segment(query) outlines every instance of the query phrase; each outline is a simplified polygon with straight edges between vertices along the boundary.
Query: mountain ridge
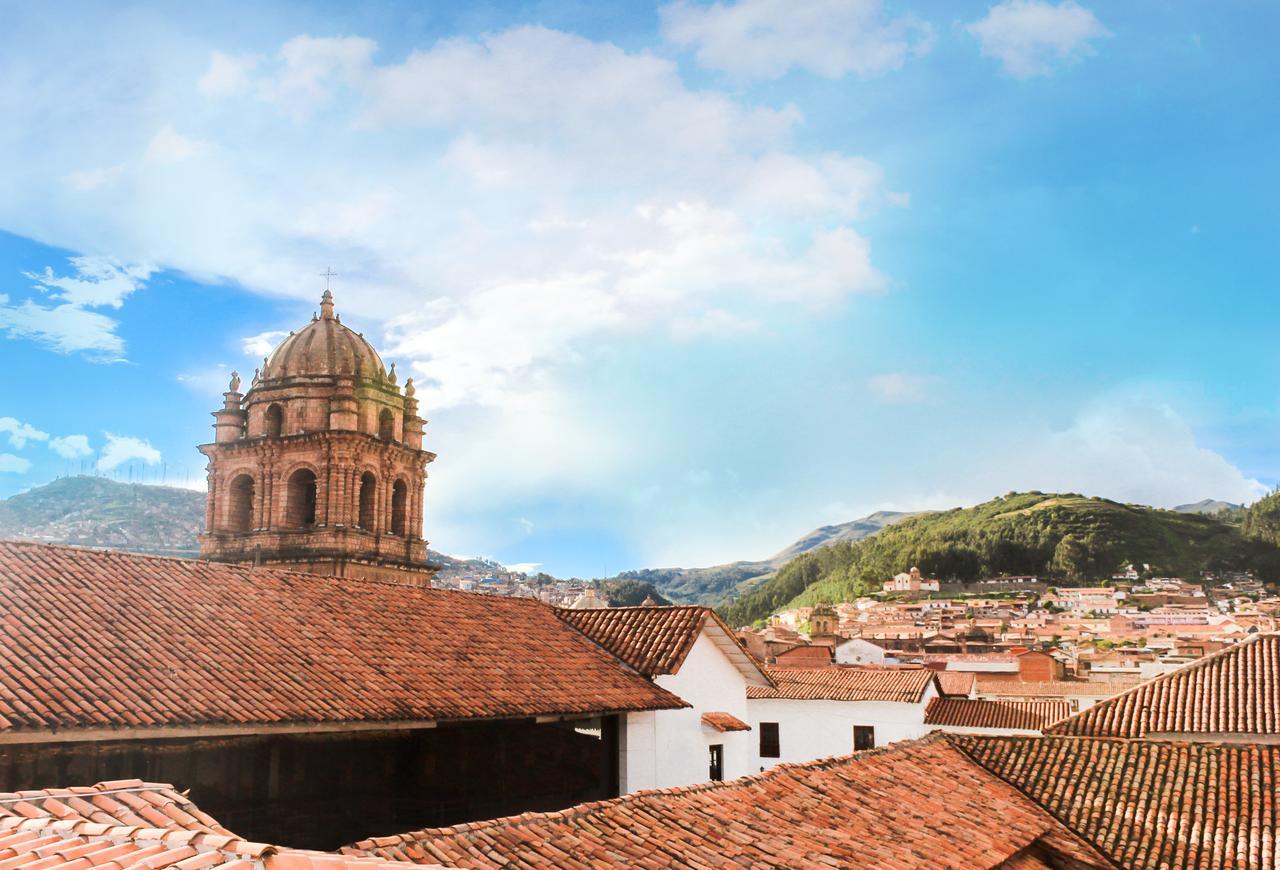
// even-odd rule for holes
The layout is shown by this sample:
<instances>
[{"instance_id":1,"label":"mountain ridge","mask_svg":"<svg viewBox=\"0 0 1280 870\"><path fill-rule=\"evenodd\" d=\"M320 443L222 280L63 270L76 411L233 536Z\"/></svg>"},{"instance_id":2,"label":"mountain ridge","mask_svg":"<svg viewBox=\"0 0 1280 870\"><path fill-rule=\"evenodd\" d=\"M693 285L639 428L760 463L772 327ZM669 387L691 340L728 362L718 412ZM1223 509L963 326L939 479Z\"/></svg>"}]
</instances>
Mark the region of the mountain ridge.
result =
<instances>
[{"instance_id":1,"label":"mountain ridge","mask_svg":"<svg viewBox=\"0 0 1280 870\"><path fill-rule=\"evenodd\" d=\"M861 541L812 550L791 560L769 579L721 610L731 624L748 624L782 608L853 599L877 590L896 573L916 564L927 574L948 581L966 582L989 576L1027 574L1079 583L1105 579L1128 562L1151 565L1158 574L1195 577L1203 571L1253 570L1269 580L1280 576L1280 547L1260 535L1246 538L1237 514L1217 515L1161 509L1076 494L1033 492L1008 494L971 507L914 516Z\"/></svg>"},{"instance_id":2,"label":"mountain ridge","mask_svg":"<svg viewBox=\"0 0 1280 870\"><path fill-rule=\"evenodd\" d=\"M199 556L198 535L203 528L206 496L202 491L146 484L118 482L107 478L82 475L60 478L0 500L0 537L16 538L184 557ZM661 596L682 603L717 604L767 578L798 554L844 541L858 540L915 514L890 511L882 511L848 522L817 527L767 559L739 561L705 568L637 569L603 579L605 583L650 582ZM429 559L447 573L506 570L498 561L482 558L460 559L431 549Z\"/></svg>"}]
</instances>

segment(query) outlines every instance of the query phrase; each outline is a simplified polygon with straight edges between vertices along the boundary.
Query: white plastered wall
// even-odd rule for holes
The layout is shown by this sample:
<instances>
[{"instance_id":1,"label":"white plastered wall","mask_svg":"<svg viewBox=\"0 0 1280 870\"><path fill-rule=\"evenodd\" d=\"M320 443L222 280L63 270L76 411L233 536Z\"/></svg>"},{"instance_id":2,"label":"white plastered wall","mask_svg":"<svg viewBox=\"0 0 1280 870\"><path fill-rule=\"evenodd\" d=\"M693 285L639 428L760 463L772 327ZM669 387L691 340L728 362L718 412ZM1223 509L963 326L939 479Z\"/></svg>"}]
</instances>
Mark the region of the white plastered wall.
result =
<instances>
[{"instance_id":1,"label":"white plastered wall","mask_svg":"<svg viewBox=\"0 0 1280 870\"><path fill-rule=\"evenodd\" d=\"M708 780L710 745L720 744L724 747L724 778L733 779L751 771L753 732L720 732L702 724L701 717L704 712L726 712L748 723L746 681L741 671L720 649L704 628L676 674L657 676L655 683L691 704L692 708L628 714L625 718L625 734L622 739L620 786L623 793L652 788L666 788L702 782Z\"/></svg>"},{"instance_id":2,"label":"white plastered wall","mask_svg":"<svg viewBox=\"0 0 1280 870\"><path fill-rule=\"evenodd\" d=\"M930 684L920 703L778 699L749 699L748 704L749 722L752 726L752 773L780 763L796 763L837 755L845 755L854 751L853 725L874 726L876 747L903 740L921 738L931 729L924 724L925 709L937 690ZM759 756L759 727L761 722L778 722L780 758L763 758Z\"/></svg>"}]
</instances>

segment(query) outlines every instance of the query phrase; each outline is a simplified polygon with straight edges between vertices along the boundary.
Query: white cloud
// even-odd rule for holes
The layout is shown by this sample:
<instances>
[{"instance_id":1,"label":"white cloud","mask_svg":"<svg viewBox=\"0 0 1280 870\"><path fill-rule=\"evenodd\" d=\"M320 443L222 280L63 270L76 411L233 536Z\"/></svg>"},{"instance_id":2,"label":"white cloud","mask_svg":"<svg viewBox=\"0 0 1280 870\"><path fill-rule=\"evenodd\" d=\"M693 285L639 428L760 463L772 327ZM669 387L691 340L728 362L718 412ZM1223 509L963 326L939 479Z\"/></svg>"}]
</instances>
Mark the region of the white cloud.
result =
<instances>
[{"instance_id":1,"label":"white cloud","mask_svg":"<svg viewBox=\"0 0 1280 870\"><path fill-rule=\"evenodd\" d=\"M120 361L124 352L124 341L114 332L118 324L114 319L70 304L43 306L28 300L15 306L8 305L8 297L0 294L0 326L10 337L30 339L62 353L84 352L95 361Z\"/></svg>"},{"instance_id":2,"label":"white cloud","mask_svg":"<svg viewBox=\"0 0 1280 870\"><path fill-rule=\"evenodd\" d=\"M1007 0L992 7L985 17L968 25L966 29L979 40L983 54L1000 60L1006 72L1018 79L1050 74L1058 64L1074 62L1096 51L1090 41L1111 35L1092 12L1069 0L1055 4L1041 0Z\"/></svg>"},{"instance_id":3,"label":"white cloud","mask_svg":"<svg viewBox=\"0 0 1280 870\"><path fill-rule=\"evenodd\" d=\"M258 57L251 55L231 55L217 51L213 51L208 69L198 82L197 86L201 93L217 97L228 96L245 90L249 84L250 74L259 61Z\"/></svg>"},{"instance_id":4,"label":"white cloud","mask_svg":"<svg viewBox=\"0 0 1280 870\"><path fill-rule=\"evenodd\" d=\"M376 43L369 39L357 37L318 38L303 35L292 38L282 46L280 54L283 64L277 75L262 82L261 94L263 98L279 104L291 115L300 120L328 104L332 98L335 85L354 83L369 71Z\"/></svg>"},{"instance_id":5,"label":"white cloud","mask_svg":"<svg viewBox=\"0 0 1280 870\"><path fill-rule=\"evenodd\" d=\"M120 163L111 166L74 171L63 177L66 184L73 189L81 191L90 191L110 184L119 179L126 169L126 164Z\"/></svg>"},{"instance_id":6,"label":"white cloud","mask_svg":"<svg viewBox=\"0 0 1280 870\"><path fill-rule=\"evenodd\" d=\"M27 472L31 466L31 462L25 458L6 453L0 453L0 473L14 473L21 474Z\"/></svg>"},{"instance_id":7,"label":"white cloud","mask_svg":"<svg viewBox=\"0 0 1280 870\"><path fill-rule=\"evenodd\" d=\"M205 154L211 149L208 143L179 134L171 125L165 125L153 136L144 153L144 159L149 162L158 163L175 163Z\"/></svg>"},{"instance_id":8,"label":"white cloud","mask_svg":"<svg viewBox=\"0 0 1280 870\"><path fill-rule=\"evenodd\" d=\"M286 330L274 330L262 332L256 335L246 337L241 339L241 345L244 353L248 356L260 359L268 356L275 347L290 333Z\"/></svg>"},{"instance_id":9,"label":"white cloud","mask_svg":"<svg viewBox=\"0 0 1280 870\"><path fill-rule=\"evenodd\" d=\"M885 372L868 378L868 385L874 394L880 401L893 404L918 402L926 398L928 385L936 379L934 377L904 372Z\"/></svg>"},{"instance_id":10,"label":"white cloud","mask_svg":"<svg viewBox=\"0 0 1280 870\"><path fill-rule=\"evenodd\" d=\"M77 273L73 276L56 276L51 267L46 267L43 273L24 273L25 276L37 282L37 289L51 295L55 300L77 306L121 308L126 297L144 285L155 269L146 265L125 265L104 257L81 256L69 258Z\"/></svg>"},{"instance_id":11,"label":"white cloud","mask_svg":"<svg viewBox=\"0 0 1280 870\"><path fill-rule=\"evenodd\" d=\"M82 434L72 434L72 435L53 437L49 442L49 448L64 459L74 459L90 456L94 452L89 443L87 436Z\"/></svg>"},{"instance_id":12,"label":"white cloud","mask_svg":"<svg viewBox=\"0 0 1280 870\"><path fill-rule=\"evenodd\" d=\"M627 344L667 344L756 340L778 321L836 316L851 297L885 289L864 223L895 201L879 166L859 156L856 142L823 152L803 144L804 115L793 105L692 86L671 58L540 27L519 27L474 38L452 38L383 57L369 39L297 37L232 75L221 61L117 99L112 89L85 95L69 85L50 98L78 118L76 126L36 136L38 113L14 119L0 157L33 170L5 182L0 221L7 230L80 250L112 251L124 261L153 261L188 275L313 304L323 286L315 273L330 261L341 274L334 287L340 313L417 382L424 411L433 419L433 505L449 523L479 498L488 504L545 491L601 492L617 485L642 436L617 426L575 396L579 381L601 351ZM165 128L211 146L202 158L168 163L159 171L134 171L147 136ZM49 182L76 168L121 164L132 167L90 196L48 197ZM100 356L118 358L126 351L112 321L90 306L72 306L64 316L93 317ZM286 333L274 329L243 342L257 361ZM71 349L89 344L85 336L47 330L50 345ZM496 553L488 541L467 540L452 546ZM85 123L103 130L90 141L73 135ZM216 46L230 58L243 49L231 41ZM109 54L111 62L132 70L132 58ZM194 389L202 371L181 370Z\"/></svg>"},{"instance_id":13,"label":"white cloud","mask_svg":"<svg viewBox=\"0 0 1280 870\"><path fill-rule=\"evenodd\" d=\"M798 4L783 0L740 0L707 5L681 0L660 8L663 36L674 45L694 49L700 65L744 77L777 78L792 68L800 68L831 79L851 73L867 77L900 67L909 56L927 53L933 44L932 27L910 15L891 19L885 14L881 0L813 0Z\"/></svg>"},{"instance_id":14,"label":"white cloud","mask_svg":"<svg viewBox=\"0 0 1280 870\"><path fill-rule=\"evenodd\" d=\"M48 433L39 430L27 423L19 421L14 417L0 417L0 433L6 434L11 447L21 450L25 447L28 441L46 441L49 437Z\"/></svg>"},{"instance_id":15,"label":"white cloud","mask_svg":"<svg viewBox=\"0 0 1280 870\"><path fill-rule=\"evenodd\" d=\"M41 273L23 273L35 283L35 289L55 303L47 306L31 298L12 305L8 296L0 293L0 328L11 337L31 339L61 353L84 352L92 361L107 362L120 361L124 352L124 342L115 332L118 323L115 319L87 309L93 307L120 308L127 296L144 285L154 269L145 265L123 265L105 257L71 257L76 276L58 276L49 266Z\"/></svg>"},{"instance_id":16,"label":"white cloud","mask_svg":"<svg viewBox=\"0 0 1280 870\"><path fill-rule=\"evenodd\" d=\"M510 564L505 566L508 570L529 575L536 573L543 563L537 562L519 562Z\"/></svg>"},{"instance_id":17,"label":"white cloud","mask_svg":"<svg viewBox=\"0 0 1280 870\"><path fill-rule=\"evenodd\" d=\"M217 276L247 287L314 300L317 249L350 263L335 289L342 314L387 327L390 354L419 377L424 406L498 401L529 388L552 389L552 371L577 361L583 344L613 334L668 334L690 341L743 335L768 318L769 305L811 310L885 287L857 222L891 201L878 165L850 153L803 153L791 140L803 117L792 105L762 106L685 85L673 60L539 27L519 27L478 38L447 39L387 63L375 62L376 45L368 39L296 37L243 73L256 100L199 101L198 115L174 105L162 129L216 144L208 159L168 164L162 186L137 173L110 189L118 204L71 205L55 217L68 241L91 236L94 247L149 258L196 276ZM122 356L124 344L98 319L95 345L103 355ZM247 339L245 350L260 358L283 332L274 331ZM0 200L0 222L23 233L23 211ZM74 347L77 339L49 337L54 346Z\"/></svg>"},{"instance_id":18,"label":"white cloud","mask_svg":"<svg viewBox=\"0 0 1280 870\"><path fill-rule=\"evenodd\" d=\"M1268 491L1265 485L1246 476L1220 454L1198 444L1190 424L1171 406L1137 397L1116 396L1103 399L1081 410L1067 427L1019 426L1017 443L1005 444L992 441L985 450L985 466L975 477L989 489L999 480L998 490L1019 489L1070 491L1165 507L1212 497L1247 504ZM997 492L973 492L973 496L989 497Z\"/></svg>"},{"instance_id":19,"label":"white cloud","mask_svg":"<svg viewBox=\"0 0 1280 870\"><path fill-rule=\"evenodd\" d=\"M131 436L122 436L105 432L106 444L102 450L97 464L101 470L109 471L124 463L134 460L139 460L149 465L158 464L161 460L161 454L146 440Z\"/></svg>"}]
</instances>

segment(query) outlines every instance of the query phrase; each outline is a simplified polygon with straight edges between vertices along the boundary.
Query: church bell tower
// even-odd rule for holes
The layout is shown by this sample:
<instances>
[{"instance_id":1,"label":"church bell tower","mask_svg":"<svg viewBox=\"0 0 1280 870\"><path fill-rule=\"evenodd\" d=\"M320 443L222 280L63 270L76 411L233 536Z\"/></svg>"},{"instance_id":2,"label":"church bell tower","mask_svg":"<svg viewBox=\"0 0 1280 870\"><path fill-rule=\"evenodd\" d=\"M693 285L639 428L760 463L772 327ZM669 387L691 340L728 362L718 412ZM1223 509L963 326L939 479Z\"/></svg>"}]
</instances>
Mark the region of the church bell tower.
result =
<instances>
[{"instance_id":1,"label":"church bell tower","mask_svg":"<svg viewBox=\"0 0 1280 870\"><path fill-rule=\"evenodd\" d=\"M208 492L205 531L200 537L201 557L214 561L260 564L331 575L392 581L428 587L434 569L427 564L427 542L422 536L422 498L428 465L436 455L422 448L425 421L419 415L412 378L399 387L393 364L388 372L378 354L362 336L344 326L335 312L332 294L327 289L311 322L282 341L256 373L247 393L240 393L240 377L234 373L221 409L214 412L215 441L199 448L208 458Z\"/></svg>"}]
</instances>

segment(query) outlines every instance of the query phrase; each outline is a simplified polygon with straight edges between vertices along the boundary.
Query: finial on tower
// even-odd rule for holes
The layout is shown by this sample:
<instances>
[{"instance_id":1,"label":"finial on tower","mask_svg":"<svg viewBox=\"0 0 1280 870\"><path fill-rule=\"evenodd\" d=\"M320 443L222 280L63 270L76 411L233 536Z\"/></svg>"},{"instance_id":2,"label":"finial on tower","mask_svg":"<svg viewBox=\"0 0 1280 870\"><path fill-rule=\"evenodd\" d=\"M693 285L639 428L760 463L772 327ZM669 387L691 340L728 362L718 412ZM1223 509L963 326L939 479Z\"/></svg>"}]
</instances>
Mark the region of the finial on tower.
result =
<instances>
[{"instance_id":1,"label":"finial on tower","mask_svg":"<svg viewBox=\"0 0 1280 870\"><path fill-rule=\"evenodd\" d=\"M234 393L239 391L241 380L238 372L233 370L231 374L228 391Z\"/></svg>"},{"instance_id":2,"label":"finial on tower","mask_svg":"<svg viewBox=\"0 0 1280 870\"><path fill-rule=\"evenodd\" d=\"M321 315L322 319L329 320L334 319L334 312L333 297L330 288L330 284L331 278L337 275L331 268L327 267L325 272L320 275L326 279L326 287L321 300Z\"/></svg>"},{"instance_id":3,"label":"finial on tower","mask_svg":"<svg viewBox=\"0 0 1280 870\"><path fill-rule=\"evenodd\" d=\"M413 398L416 394L416 389L413 382L413 378L411 377L406 380L404 388L404 395L408 398Z\"/></svg>"},{"instance_id":4,"label":"finial on tower","mask_svg":"<svg viewBox=\"0 0 1280 870\"><path fill-rule=\"evenodd\" d=\"M388 374L388 378L391 383L395 384L397 379L395 369L397 365L393 362L390 367Z\"/></svg>"}]
</instances>

